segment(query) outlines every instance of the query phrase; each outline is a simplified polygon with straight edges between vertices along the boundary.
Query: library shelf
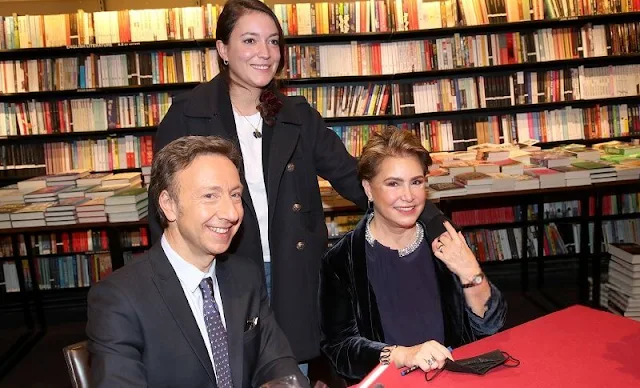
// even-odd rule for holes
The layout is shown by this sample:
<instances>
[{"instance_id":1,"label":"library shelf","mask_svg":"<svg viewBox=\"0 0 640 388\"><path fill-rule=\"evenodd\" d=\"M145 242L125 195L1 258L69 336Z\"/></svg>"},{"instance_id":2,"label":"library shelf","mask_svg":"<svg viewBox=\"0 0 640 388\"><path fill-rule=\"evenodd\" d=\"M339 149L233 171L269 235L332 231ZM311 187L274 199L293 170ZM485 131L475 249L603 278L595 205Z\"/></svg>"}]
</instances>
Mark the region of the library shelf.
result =
<instances>
[{"instance_id":1,"label":"library shelf","mask_svg":"<svg viewBox=\"0 0 640 388\"><path fill-rule=\"evenodd\" d=\"M157 126L143 126L139 127L113 128L104 130L88 131L58 132L60 133L38 134L24 135L0 137L0 144L10 144L18 141L22 143L47 143L57 141L79 140L86 139L103 139L107 137L113 137L131 135L153 135L157 130Z\"/></svg>"},{"instance_id":2,"label":"library shelf","mask_svg":"<svg viewBox=\"0 0 640 388\"><path fill-rule=\"evenodd\" d=\"M575 68L581 66L589 67L600 66L623 65L640 60L640 52L631 54L615 55L583 58L575 58L547 61L517 63L513 64L504 64L491 66L467 67L388 74L376 75L358 75L302 78L282 78L278 80L283 87L292 87L321 84L358 83L368 82L377 83L400 81L411 81L437 79L445 77L458 77L476 75L485 76L509 72L526 71L539 71Z\"/></svg>"},{"instance_id":3,"label":"library shelf","mask_svg":"<svg viewBox=\"0 0 640 388\"><path fill-rule=\"evenodd\" d=\"M591 24L620 23L637 21L640 17L640 12L628 12L624 13L615 13L525 21L440 28L422 30L352 33L315 34L303 35L285 35L284 40L288 45L334 43L400 40L434 38L450 36L457 34L466 35L505 32L521 32L545 28L576 26ZM205 38L203 39L174 39L159 41L110 43L34 48L6 49L0 51L0 60L7 60L38 57L43 58L65 56L71 56L94 53L102 53L106 54L133 51L138 51L209 48L215 48L216 38Z\"/></svg>"},{"instance_id":4,"label":"library shelf","mask_svg":"<svg viewBox=\"0 0 640 388\"><path fill-rule=\"evenodd\" d=\"M144 219L132 222L108 223L79 223L70 225L58 226L31 227L25 228L20 228L0 229L0 235L3 235L27 233L33 234L72 230L91 229L121 228L146 226L148 224L146 216Z\"/></svg>"},{"instance_id":5,"label":"library shelf","mask_svg":"<svg viewBox=\"0 0 640 388\"><path fill-rule=\"evenodd\" d=\"M59 90L47 91L27 92L4 94L0 93L0 102L12 102L16 101L38 99L38 100L45 99L78 98L114 94L130 94L165 91L174 91L189 90L200 84L200 82L186 82L182 83L172 83L145 85L135 85L77 89Z\"/></svg>"}]
</instances>

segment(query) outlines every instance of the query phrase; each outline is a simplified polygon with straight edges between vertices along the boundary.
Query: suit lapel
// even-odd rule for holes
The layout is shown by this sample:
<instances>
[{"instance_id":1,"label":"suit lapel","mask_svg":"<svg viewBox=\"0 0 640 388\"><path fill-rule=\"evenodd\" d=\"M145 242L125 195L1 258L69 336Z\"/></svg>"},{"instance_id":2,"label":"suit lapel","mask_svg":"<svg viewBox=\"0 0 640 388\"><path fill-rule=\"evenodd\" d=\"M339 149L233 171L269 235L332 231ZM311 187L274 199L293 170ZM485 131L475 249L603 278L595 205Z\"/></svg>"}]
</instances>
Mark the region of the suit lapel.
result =
<instances>
[{"instance_id":1,"label":"suit lapel","mask_svg":"<svg viewBox=\"0 0 640 388\"><path fill-rule=\"evenodd\" d=\"M294 107L285 103L280 112L273 128L273 135L270 147L269 160L269 170L267 184L267 188L269 209L275 209L276 200L278 196L279 185L287 163L294 152L300 136L300 122L294 114ZM272 211L269 211L269 223L270 227L274 215Z\"/></svg>"},{"instance_id":2,"label":"suit lapel","mask_svg":"<svg viewBox=\"0 0 640 388\"><path fill-rule=\"evenodd\" d=\"M236 288L232 273L231 273L227 257L218 256L216 266L216 275L221 296L226 324L227 337L228 341L229 359L233 384L237 387L243 386L242 380L244 363L243 360L243 332L245 321L245 317L243 313L242 307L247 305L246 301L241 300L241 295Z\"/></svg>"},{"instance_id":3,"label":"suit lapel","mask_svg":"<svg viewBox=\"0 0 640 388\"><path fill-rule=\"evenodd\" d=\"M180 329L212 381L215 385L216 380L210 358L206 348L201 334L194 317L191 309L185 297L184 292L177 277L160 244L155 244L150 251L150 255L152 266L154 273L153 280L162 298L167 306Z\"/></svg>"}]
</instances>

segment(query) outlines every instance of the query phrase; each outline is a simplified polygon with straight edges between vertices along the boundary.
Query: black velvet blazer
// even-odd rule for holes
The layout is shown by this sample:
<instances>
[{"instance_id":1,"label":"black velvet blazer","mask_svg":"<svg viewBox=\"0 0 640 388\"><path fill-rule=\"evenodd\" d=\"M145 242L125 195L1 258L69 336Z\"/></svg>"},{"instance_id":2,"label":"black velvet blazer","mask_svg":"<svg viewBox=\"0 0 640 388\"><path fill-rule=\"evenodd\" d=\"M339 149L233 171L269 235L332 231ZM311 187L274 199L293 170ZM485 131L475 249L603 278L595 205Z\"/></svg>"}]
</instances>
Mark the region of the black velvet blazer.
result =
<instances>
[{"instance_id":1,"label":"black velvet blazer","mask_svg":"<svg viewBox=\"0 0 640 388\"><path fill-rule=\"evenodd\" d=\"M367 275L365 251L365 232L367 215L365 215L353 231L344 236L324 257L322 262L319 297L319 304L321 311L321 350L329 358L339 374L351 382L360 381L379 363L380 350L385 346L383 330L375 296ZM467 306L460 281L457 276L450 271L443 262L431 255L433 259L439 284L443 311L445 334L445 346L457 347L498 331L503 326L506 310L506 305L500 292L491 284L492 295L487 305L489 309L483 318L476 317ZM432 241L445 231L442 223L447 219L440 215L427 220L419 219L425 230L430 250Z\"/></svg>"}]
</instances>

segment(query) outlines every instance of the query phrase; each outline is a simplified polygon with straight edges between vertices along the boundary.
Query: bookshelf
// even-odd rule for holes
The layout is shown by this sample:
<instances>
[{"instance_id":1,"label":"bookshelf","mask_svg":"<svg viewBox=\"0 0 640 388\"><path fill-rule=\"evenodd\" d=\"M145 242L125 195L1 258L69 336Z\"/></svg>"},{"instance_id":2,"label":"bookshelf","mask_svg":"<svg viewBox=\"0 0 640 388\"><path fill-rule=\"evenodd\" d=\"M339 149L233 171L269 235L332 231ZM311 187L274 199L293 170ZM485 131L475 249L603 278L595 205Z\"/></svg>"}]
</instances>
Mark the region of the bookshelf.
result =
<instances>
[{"instance_id":1,"label":"bookshelf","mask_svg":"<svg viewBox=\"0 0 640 388\"><path fill-rule=\"evenodd\" d=\"M495 119L512 123L500 127L495 143L521 140L515 124L519 115L563 113L570 109L585 118L592 109L626 106L628 129L622 132L620 124L612 123L586 131L586 120L580 133L560 140L538 133L543 149L570 143L590 145L606 140L640 140L640 80L613 75L609 82L635 81L636 90L574 98L561 93L533 102L531 74L563 74L556 85L570 86L572 93L587 92L588 79L571 78L572 70L615 69L632 64L640 68L640 9L616 9L607 1L579 16L568 9L540 16L542 0L531 1L530 15L540 20L505 21L495 17L496 9L484 16L491 24L466 25L454 2L444 0L440 3L456 9L454 18L445 18L445 28L417 29L416 19L408 22L409 27L397 25L395 15L387 20L386 30L360 32L352 25L342 34L329 22L330 33L297 35L283 16L283 5L271 4L285 27L288 58L280 83L288 94L305 95L334 129L344 125L344 138L351 135L351 127L362 126L362 138L350 150L357 156L371 124L392 124L425 131L433 124L436 132L423 140L431 151L454 151L454 146L442 140L439 125L445 122L457 131L453 138L470 145L478 141L478 128L467 124L485 123ZM185 38L184 34L167 40L131 41L133 28L92 40L75 29L78 36L65 45L46 47L0 48L0 71L37 66L72 65L76 80L59 87L53 80L56 71L46 72L47 80L18 89L17 83L10 88L0 80L0 185L64 169L47 158L48 147L132 136L137 138L153 135L173 96L208 80L217 72L215 61L214 16L221 9L204 5L180 12L207 15L199 38ZM523 292L529 288L529 262L537 265L537 285L542 287L545 261L560 258L578 257L580 300L585 303L590 299L587 281L590 269L594 283L592 297L595 305L599 301L601 246L590 242L603 240L602 222L638 217L638 213L609 215L603 213L603 196L640 191L638 182L619 182L579 187L470 195L439 199L439 204L448 216L461 209L483 208L506 203L519 207L519 221L462 226L464 231L515 229L526 237L529 227L537 227L537 252L544 252L544 228L551 223L579 224L581 250L579 254L528 255L527 238L522 238L518 259L482 263L488 265L519 263ZM163 94L165 100L146 102L130 110L143 112L134 119L100 111L102 127L89 128L77 125L76 119L87 112L73 109L71 102L90 99L105 104L116 101L128 109L121 99ZM12 302L20 304L28 316L35 305L36 319L46 329L43 295L60 294L62 299L76 291L83 293L86 289L39 290L38 284L28 293L22 257L0 258L0 262L16 261L21 291ZM124 265L124 253L145 249L123 245L122 230L147 226L145 220L127 224L81 224L64 227L68 231L95 229L107 230L113 270ZM553 200L579 200L583 209L589 208L590 197L594 199L594 212L556 219L528 219L527 208ZM2 149L20 146L43 153L35 168L8 163ZM348 55L352 70L337 76L314 50L337 50L341 47ZM115 81L102 82L96 63L125 67L132 63L132 58L149 58L144 68L128 69ZM418 107L418 102L441 97L450 85L458 83L457 93L469 93L478 103L465 106L454 98ZM480 98L490 87L479 90L484 81L501 77L510 87L501 91L492 83L493 97L520 101L516 103L489 104ZM0 230L0 236L7 235L12 238L13 252L19 252L17 236L23 235L26 242L34 234L52 230L47 227ZM330 100L334 107L344 98L355 98L357 92L367 103L345 113L325 111ZM174 64L161 67L157 58L192 54L198 71ZM34 255L33 248L26 244L29 279L37 279L35 258L56 258L57 254ZM54 112L45 103L69 106L57 122L46 123L46 115ZM350 205L327 209L327 214L357 214ZM16 122L9 130L8 116L21 114L18 109L25 111L22 125ZM437 92L421 94L416 85L439 84ZM336 18L350 14L330 2L328 7ZM508 50L504 58L488 54L487 44L494 50ZM406 46L421 54L408 63ZM397 1L415 11L416 0ZM125 167L113 172L140 171L140 167ZM562 132L562 126L548 126L549 133ZM388 7L393 16L393 2L375 1ZM377 87L386 89L377 96L368 91ZM85 20L92 12L73 14ZM342 94L330 94L331 87L343 90ZM388 56L382 55L381 46L386 44ZM396 58L390 62L381 62L382 57ZM400 108L408 102L414 110ZM37 335L32 317L30 328ZM375 101L377 110L367 109ZM101 18L110 12L96 12ZM594 47L587 47L586 36ZM386 92L386 107L381 106ZM94 75L87 75L93 65ZM105 11L103 1L98 10Z\"/></svg>"}]
</instances>

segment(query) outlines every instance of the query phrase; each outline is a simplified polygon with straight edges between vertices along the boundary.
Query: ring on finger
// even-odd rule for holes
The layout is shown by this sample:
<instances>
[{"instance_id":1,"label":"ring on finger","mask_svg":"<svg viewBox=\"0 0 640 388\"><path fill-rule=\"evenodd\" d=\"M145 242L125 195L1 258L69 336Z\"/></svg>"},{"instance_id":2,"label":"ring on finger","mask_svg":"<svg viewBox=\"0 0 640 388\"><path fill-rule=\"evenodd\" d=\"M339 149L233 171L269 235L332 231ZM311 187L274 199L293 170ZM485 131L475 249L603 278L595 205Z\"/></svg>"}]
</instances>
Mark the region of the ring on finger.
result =
<instances>
[{"instance_id":1,"label":"ring on finger","mask_svg":"<svg viewBox=\"0 0 640 388\"><path fill-rule=\"evenodd\" d=\"M427 365L430 369L433 365L433 361L434 362L433 358L431 358L427 360L426 359Z\"/></svg>"}]
</instances>

